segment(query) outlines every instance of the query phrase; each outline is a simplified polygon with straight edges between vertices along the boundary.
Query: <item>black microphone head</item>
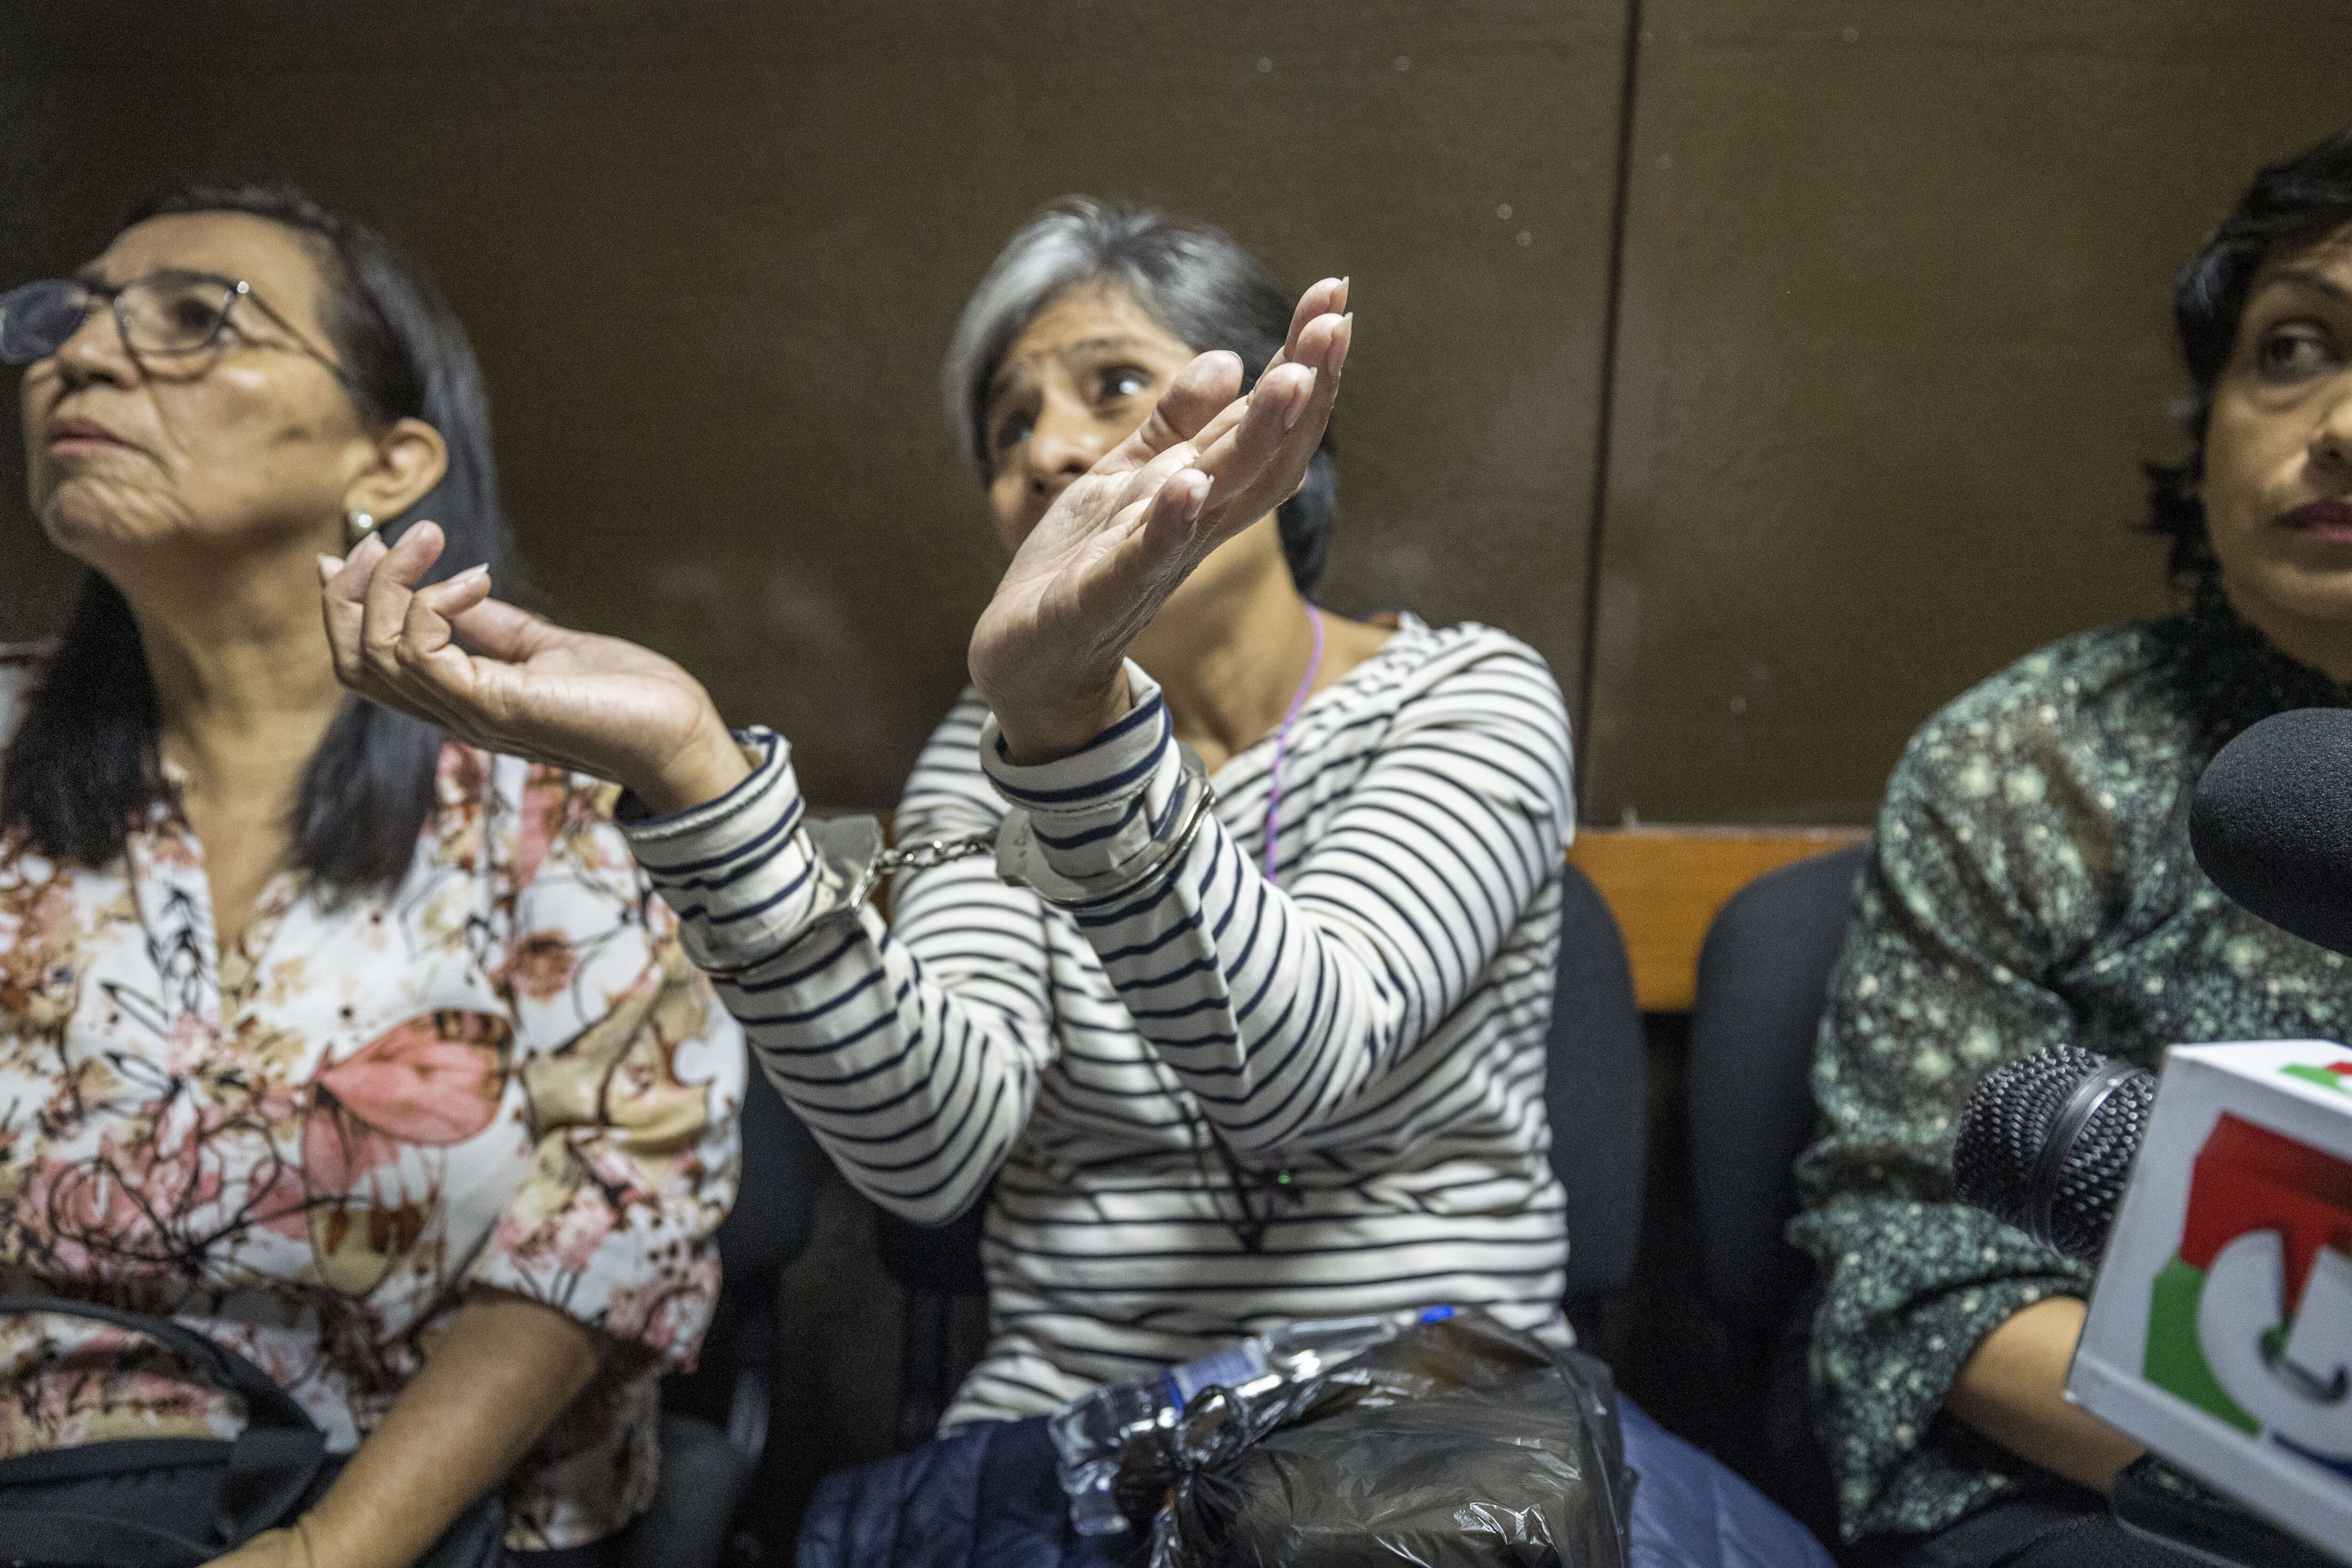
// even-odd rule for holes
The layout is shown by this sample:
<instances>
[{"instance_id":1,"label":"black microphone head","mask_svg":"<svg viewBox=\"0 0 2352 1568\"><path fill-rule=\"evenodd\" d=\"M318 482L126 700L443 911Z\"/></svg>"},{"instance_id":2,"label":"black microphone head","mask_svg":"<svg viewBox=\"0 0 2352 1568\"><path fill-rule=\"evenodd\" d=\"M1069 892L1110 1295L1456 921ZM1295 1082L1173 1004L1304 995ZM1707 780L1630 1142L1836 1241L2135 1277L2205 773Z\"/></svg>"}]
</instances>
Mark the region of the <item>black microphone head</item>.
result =
<instances>
[{"instance_id":1,"label":"black microphone head","mask_svg":"<svg viewBox=\"0 0 2352 1568\"><path fill-rule=\"evenodd\" d=\"M2152 1075L2067 1044L2036 1053L1988 1072L1969 1099L1952 1152L1958 1195L2063 1254L2088 1260L2099 1257L2110 1231L2153 1103L2157 1081Z\"/></svg>"},{"instance_id":2,"label":"black microphone head","mask_svg":"<svg viewBox=\"0 0 2352 1568\"><path fill-rule=\"evenodd\" d=\"M2352 955L2352 709L2305 709L2279 713L2252 725L2221 749L2203 773L2193 796L2189 822L2191 847L2200 868L2228 897L2264 921L2336 953Z\"/></svg>"}]
</instances>

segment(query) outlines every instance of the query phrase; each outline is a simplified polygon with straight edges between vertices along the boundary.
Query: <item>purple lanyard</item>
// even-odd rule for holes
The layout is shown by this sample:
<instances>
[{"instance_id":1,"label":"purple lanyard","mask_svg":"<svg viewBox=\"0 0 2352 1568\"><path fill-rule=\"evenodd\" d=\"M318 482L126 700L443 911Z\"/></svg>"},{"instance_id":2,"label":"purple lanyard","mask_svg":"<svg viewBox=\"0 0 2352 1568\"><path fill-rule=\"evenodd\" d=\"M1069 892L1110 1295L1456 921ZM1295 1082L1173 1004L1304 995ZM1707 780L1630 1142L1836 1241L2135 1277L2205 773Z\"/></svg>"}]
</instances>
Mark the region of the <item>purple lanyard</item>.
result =
<instances>
[{"instance_id":1,"label":"purple lanyard","mask_svg":"<svg viewBox=\"0 0 2352 1568\"><path fill-rule=\"evenodd\" d=\"M1325 624L1318 607L1310 603L1305 605L1312 631L1312 648L1309 663L1277 731L1276 751L1269 774L1269 803L1265 820L1264 874L1270 882L1275 877L1279 805L1281 798L1282 770L1291 727L1312 692L1322 661L1325 646Z\"/></svg>"}]
</instances>

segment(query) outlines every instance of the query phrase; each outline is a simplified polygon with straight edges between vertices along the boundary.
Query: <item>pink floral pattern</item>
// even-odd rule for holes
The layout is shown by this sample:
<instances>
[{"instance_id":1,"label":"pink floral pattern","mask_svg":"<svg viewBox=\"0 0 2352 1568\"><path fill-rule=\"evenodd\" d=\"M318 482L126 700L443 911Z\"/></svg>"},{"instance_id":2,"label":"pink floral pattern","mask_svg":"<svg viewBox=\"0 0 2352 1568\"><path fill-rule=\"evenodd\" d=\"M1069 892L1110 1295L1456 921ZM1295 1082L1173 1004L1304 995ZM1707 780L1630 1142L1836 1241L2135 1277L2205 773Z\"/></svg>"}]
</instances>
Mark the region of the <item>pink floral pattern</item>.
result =
<instances>
[{"instance_id":1,"label":"pink floral pattern","mask_svg":"<svg viewBox=\"0 0 2352 1568\"><path fill-rule=\"evenodd\" d=\"M556 1424L508 1483L515 1548L562 1546L595 1540L642 1510L655 1483L654 1382L692 1360L717 1293L716 1227L733 1194L744 1056L740 1033L677 948L671 915L650 893L611 819L605 786L452 745L443 753L438 809L405 881L390 894L327 903L290 875L270 885L233 952L216 952L201 847L168 801L139 826L123 862L92 872L0 840L0 1289L71 1295L175 1316L250 1355L293 1392L342 1447L357 1444L412 1376L473 1282L542 1300L621 1342L605 1374ZM238 1414L155 1346L70 1319L0 1319L0 1363L13 1396L0 1408L0 1456L125 1436L234 1432ZM0 659L0 734L24 669Z\"/></svg>"}]
</instances>

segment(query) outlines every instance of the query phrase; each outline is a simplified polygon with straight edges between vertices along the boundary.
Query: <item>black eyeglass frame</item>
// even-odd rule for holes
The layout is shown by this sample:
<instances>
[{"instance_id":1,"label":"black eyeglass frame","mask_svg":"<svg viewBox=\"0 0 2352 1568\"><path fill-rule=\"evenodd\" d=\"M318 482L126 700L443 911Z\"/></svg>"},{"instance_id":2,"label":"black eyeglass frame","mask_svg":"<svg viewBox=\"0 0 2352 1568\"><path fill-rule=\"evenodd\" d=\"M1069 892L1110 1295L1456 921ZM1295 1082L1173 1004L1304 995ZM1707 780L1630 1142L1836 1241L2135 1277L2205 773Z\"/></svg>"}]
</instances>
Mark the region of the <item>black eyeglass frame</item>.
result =
<instances>
[{"instance_id":1,"label":"black eyeglass frame","mask_svg":"<svg viewBox=\"0 0 2352 1568\"><path fill-rule=\"evenodd\" d=\"M37 359L53 356L87 321L90 306L103 300L111 311L123 349L135 359L187 357L215 349L238 300L248 301L291 340L297 351L316 361L355 395L364 400L364 395L350 373L313 342L243 279L191 269L164 268L112 285L80 279L37 279L0 294L0 314L5 314L5 302L26 291L51 285L79 290L88 301L70 330ZM224 294L211 327L200 342L170 350L136 347L121 301L124 292L165 279L218 286ZM266 348L277 345L257 342L254 346Z\"/></svg>"}]
</instances>

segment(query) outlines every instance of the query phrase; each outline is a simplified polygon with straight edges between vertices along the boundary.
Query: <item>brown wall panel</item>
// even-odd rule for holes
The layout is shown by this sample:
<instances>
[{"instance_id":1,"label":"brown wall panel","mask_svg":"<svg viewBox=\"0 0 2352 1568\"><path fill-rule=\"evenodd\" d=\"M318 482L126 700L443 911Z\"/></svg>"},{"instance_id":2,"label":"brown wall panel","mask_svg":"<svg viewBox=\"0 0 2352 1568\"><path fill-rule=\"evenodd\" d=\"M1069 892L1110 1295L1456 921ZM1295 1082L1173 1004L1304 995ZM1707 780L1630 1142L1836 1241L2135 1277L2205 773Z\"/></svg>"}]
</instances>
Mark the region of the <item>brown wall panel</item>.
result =
<instances>
[{"instance_id":1,"label":"brown wall panel","mask_svg":"<svg viewBox=\"0 0 2352 1568\"><path fill-rule=\"evenodd\" d=\"M2168 278L2263 161L2297 148L2345 119L2352 9L2302 0L2216 6L2193 0L2009 0L1964 5L1925 0L1646 0L1642 6L1584 805L1593 821L1866 821L1904 739L1931 710L1986 674L2055 636L2166 604L2158 547L2131 531L2143 514L2137 461L2179 451L2164 411L2181 387L2169 331Z\"/></svg>"},{"instance_id":2,"label":"brown wall panel","mask_svg":"<svg viewBox=\"0 0 2352 1568\"><path fill-rule=\"evenodd\" d=\"M78 265L140 193L193 173L281 171L372 216L427 262L471 326L491 382L507 501L550 607L580 625L641 637L688 662L736 719L772 721L793 738L814 795L829 802L885 802L961 679L963 639L1002 563L934 411L933 374L956 309L1001 241L1037 204L1071 189L1144 197L1223 223L1298 284L1328 270L1353 274L1361 330L1340 417L1342 522L1325 598L1346 612L1403 604L1434 619L1484 618L1529 637L1576 689L1622 54L1622 0L1317 0L1311 4L866 0L789 5L488 0L464 5L209 1L0 7L0 266L9 282ZM38 539L23 502L20 451L0 457L0 637L54 626L74 572Z\"/></svg>"}]
</instances>

